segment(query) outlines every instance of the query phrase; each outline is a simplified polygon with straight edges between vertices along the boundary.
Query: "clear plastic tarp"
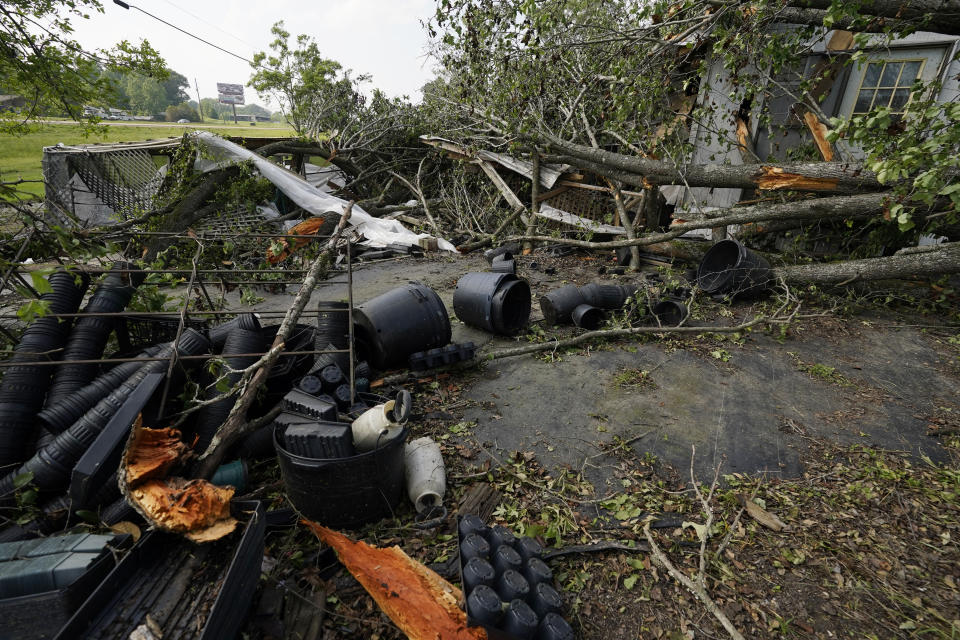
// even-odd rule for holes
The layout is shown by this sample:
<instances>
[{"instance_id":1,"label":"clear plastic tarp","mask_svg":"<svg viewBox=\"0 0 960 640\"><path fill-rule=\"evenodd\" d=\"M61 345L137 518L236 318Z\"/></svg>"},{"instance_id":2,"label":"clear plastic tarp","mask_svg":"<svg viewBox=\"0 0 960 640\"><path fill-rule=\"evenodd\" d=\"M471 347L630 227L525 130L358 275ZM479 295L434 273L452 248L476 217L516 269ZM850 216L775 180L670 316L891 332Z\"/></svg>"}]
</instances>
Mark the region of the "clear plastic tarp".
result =
<instances>
[{"instance_id":1,"label":"clear plastic tarp","mask_svg":"<svg viewBox=\"0 0 960 640\"><path fill-rule=\"evenodd\" d=\"M205 131L198 131L193 134L199 143L208 152L197 158L197 170L208 171L226 164L250 161L261 175L272 183L290 199L305 210L316 216L331 214L341 215L348 204L345 200L324 192L310 184L298 175L245 148ZM374 217L355 205L351 212L350 224L366 239L361 244L372 247L383 247L390 244L417 245L421 238L433 237L428 234L416 234L395 220L386 220ZM443 250L455 252L455 247L447 240L438 237L438 247Z\"/></svg>"}]
</instances>

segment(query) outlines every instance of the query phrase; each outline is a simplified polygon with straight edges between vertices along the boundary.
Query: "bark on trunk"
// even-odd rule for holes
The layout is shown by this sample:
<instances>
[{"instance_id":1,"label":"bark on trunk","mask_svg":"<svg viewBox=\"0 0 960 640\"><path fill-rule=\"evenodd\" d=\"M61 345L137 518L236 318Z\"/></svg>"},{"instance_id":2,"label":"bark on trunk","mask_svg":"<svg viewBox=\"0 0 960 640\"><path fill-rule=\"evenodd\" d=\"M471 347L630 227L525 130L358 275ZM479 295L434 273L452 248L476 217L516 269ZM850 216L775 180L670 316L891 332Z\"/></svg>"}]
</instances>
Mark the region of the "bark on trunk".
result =
<instances>
[{"instance_id":1,"label":"bark on trunk","mask_svg":"<svg viewBox=\"0 0 960 640\"><path fill-rule=\"evenodd\" d=\"M339 168L352 177L359 176L362 172L358 166L345 157L333 153L329 150L312 143L292 141L277 141L261 147L255 150L260 156L267 157L281 153L300 154L304 156L316 156L321 157Z\"/></svg>"},{"instance_id":2,"label":"bark on trunk","mask_svg":"<svg viewBox=\"0 0 960 640\"><path fill-rule=\"evenodd\" d=\"M516 241L529 240L539 242L551 242L596 249L617 248L637 245L642 246L669 241L691 230L711 228L716 226L762 222L772 220L796 220L843 219L881 213L886 200L894 198L891 193L885 192L804 200L795 202L759 205L747 207L736 207L725 210L725 215L675 224L667 232L651 234L632 240L619 240L604 242L597 242L541 236L509 238Z\"/></svg>"},{"instance_id":3,"label":"bark on trunk","mask_svg":"<svg viewBox=\"0 0 960 640\"><path fill-rule=\"evenodd\" d=\"M942 245L938 250L826 264L812 264L783 267L774 269L775 276L791 283L834 284L847 284L858 281L910 278L960 273L960 242Z\"/></svg>"},{"instance_id":4,"label":"bark on trunk","mask_svg":"<svg viewBox=\"0 0 960 640\"><path fill-rule=\"evenodd\" d=\"M749 164L738 165L712 164L683 166L666 161L626 155L565 141L547 132L544 137L555 152L571 158L577 164L608 177L635 185L643 185L645 180L659 184L677 184L695 187L699 186L767 190L782 190L833 193L845 193L881 189L875 175L859 164L847 163L825 163Z\"/></svg>"},{"instance_id":5,"label":"bark on trunk","mask_svg":"<svg viewBox=\"0 0 960 640\"><path fill-rule=\"evenodd\" d=\"M182 232L204 215L212 212L214 208L202 206L225 184L239 174L239 169L234 166L204 174L201 178L201 182L183 196L177 204L164 217L158 230L166 232ZM170 238L163 236L155 236L148 244L148 250L144 258L149 261L155 258L158 253L168 247L174 241Z\"/></svg>"},{"instance_id":6,"label":"bark on trunk","mask_svg":"<svg viewBox=\"0 0 960 640\"><path fill-rule=\"evenodd\" d=\"M831 24L831 28L837 30L854 30L858 32L875 33L882 33L888 30L896 32L915 27L915 23L892 18L876 17L866 24L860 23L854 24L854 20L847 18L843 18L836 20ZM776 15L778 22L789 24L799 24L817 26L822 26L828 15L826 10L810 8L787 7L778 11Z\"/></svg>"},{"instance_id":7,"label":"bark on trunk","mask_svg":"<svg viewBox=\"0 0 960 640\"><path fill-rule=\"evenodd\" d=\"M909 21L927 30L945 34L960 35L960 0L874 0L861 6L861 14ZM830 9L831 0L789 0L788 4L795 7L824 10Z\"/></svg>"}]
</instances>

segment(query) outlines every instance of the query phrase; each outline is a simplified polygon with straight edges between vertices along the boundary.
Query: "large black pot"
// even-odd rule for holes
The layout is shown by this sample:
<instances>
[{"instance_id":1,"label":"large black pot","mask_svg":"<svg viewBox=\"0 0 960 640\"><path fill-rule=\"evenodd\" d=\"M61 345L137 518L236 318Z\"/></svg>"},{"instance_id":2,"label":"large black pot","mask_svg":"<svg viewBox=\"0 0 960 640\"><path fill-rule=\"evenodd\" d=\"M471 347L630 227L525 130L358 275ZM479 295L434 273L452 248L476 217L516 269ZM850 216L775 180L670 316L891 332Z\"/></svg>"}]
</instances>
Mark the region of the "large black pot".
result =
<instances>
[{"instance_id":1,"label":"large black pot","mask_svg":"<svg viewBox=\"0 0 960 640\"><path fill-rule=\"evenodd\" d=\"M391 516L402 499L404 484L404 445L409 430L405 429L381 447L365 453L344 458L328 459L306 458L294 455L284 448L278 426L274 431L274 442L287 495L297 510L310 519L332 528L354 528Z\"/></svg>"},{"instance_id":2,"label":"large black pot","mask_svg":"<svg viewBox=\"0 0 960 640\"><path fill-rule=\"evenodd\" d=\"M769 263L761 256L746 248L743 244L731 239L725 239L714 244L704 255L697 272L697 285L707 294L730 294L734 296L744 296L762 292L772 283L773 278Z\"/></svg>"},{"instance_id":3,"label":"large black pot","mask_svg":"<svg viewBox=\"0 0 960 640\"><path fill-rule=\"evenodd\" d=\"M508 335L514 334L525 326L529 318L531 302L530 284L514 275L506 273L477 273L465 274L457 283L453 298L454 311L457 317L465 323L497 334Z\"/></svg>"},{"instance_id":4,"label":"large black pot","mask_svg":"<svg viewBox=\"0 0 960 640\"><path fill-rule=\"evenodd\" d=\"M361 304L356 308L354 332L360 359L368 361L375 369L382 370L404 366L411 354L446 345L450 342L451 328L447 311L439 296L430 287L418 282L411 282Z\"/></svg>"}]
</instances>

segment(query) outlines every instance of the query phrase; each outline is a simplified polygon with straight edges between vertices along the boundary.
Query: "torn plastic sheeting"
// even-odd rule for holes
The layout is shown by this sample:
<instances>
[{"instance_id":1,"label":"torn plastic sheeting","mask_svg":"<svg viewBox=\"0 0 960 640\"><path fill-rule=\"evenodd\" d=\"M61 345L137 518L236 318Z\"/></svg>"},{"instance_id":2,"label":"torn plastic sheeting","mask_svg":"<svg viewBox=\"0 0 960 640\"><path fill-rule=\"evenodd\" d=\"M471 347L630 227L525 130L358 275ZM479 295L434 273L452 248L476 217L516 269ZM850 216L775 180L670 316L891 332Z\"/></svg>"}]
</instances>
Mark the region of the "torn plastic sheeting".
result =
<instances>
[{"instance_id":1,"label":"torn plastic sheeting","mask_svg":"<svg viewBox=\"0 0 960 640\"><path fill-rule=\"evenodd\" d=\"M299 176L288 171L256 153L208 132L200 131L193 134L198 143L206 148L213 160L198 158L196 166L198 170L209 171L230 162L252 162L259 172L299 206L317 216L333 213L339 216L347 205L347 201L324 192L310 184ZM390 244L417 245L420 238L433 237L428 234L416 234L405 227L398 221L375 218L355 205L351 212L350 222L367 240L361 244L373 247L382 247ZM438 237L438 248L456 253L455 247L447 240Z\"/></svg>"},{"instance_id":2,"label":"torn plastic sheeting","mask_svg":"<svg viewBox=\"0 0 960 640\"><path fill-rule=\"evenodd\" d=\"M307 520L300 521L311 529L322 541L334 549L343 564L371 595L383 611L412 640L486 640L488 636L485 630L479 627L467 627L466 615L458 606L461 592L431 570L408 556L397 546L384 549L370 546L361 541L354 541L337 532Z\"/></svg>"}]
</instances>

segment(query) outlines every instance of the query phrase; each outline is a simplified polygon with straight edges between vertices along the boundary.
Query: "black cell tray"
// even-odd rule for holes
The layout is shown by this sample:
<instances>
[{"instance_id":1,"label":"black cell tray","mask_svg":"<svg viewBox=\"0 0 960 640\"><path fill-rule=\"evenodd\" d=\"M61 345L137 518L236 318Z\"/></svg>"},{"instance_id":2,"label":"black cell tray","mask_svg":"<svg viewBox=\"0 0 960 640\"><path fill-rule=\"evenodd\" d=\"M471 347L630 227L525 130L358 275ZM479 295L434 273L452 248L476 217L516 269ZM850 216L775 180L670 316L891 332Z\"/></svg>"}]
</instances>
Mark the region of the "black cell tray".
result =
<instances>
[{"instance_id":1,"label":"black cell tray","mask_svg":"<svg viewBox=\"0 0 960 640\"><path fill-rule=\"evenodd\" d=\"M164 631L164 640L234 640L246 618L259 578L264 546L266 520L261 503L257 501L234 501L231 506L234 516L247 522L233 533L218 541L197 545L179 535L154 530L144 535L123 560L106 578L56 636L56 640L103 639L126 638L150 616Z\"/></svg>"},{"instance_id":2,"label":"black cell tray","mask_svg":"<svg viewBox=\"0 0 960 640\"><path fill-rule=\"evenodd\" d=\"M468 626L474 627L478 626L483 628L487 633L489 640L519 640L518 637L504 630L492 625L481 623L472 616L466 603L469 595L466 588L463 578L463 572L465 563L462 555L460 551L463 543L464 537L460 532L460 523L462 516L458 514L457 518L458 562L460 583L463 590L463 607L467 614L467 622ZM516 540L513 546L516 548L521 543L522 537L516 535ZM501 577L498 571L497 578ZM500 600L504 600L502 594ZM490 550L492 555L493 549Z\"/></svg>"}]
</instances>

